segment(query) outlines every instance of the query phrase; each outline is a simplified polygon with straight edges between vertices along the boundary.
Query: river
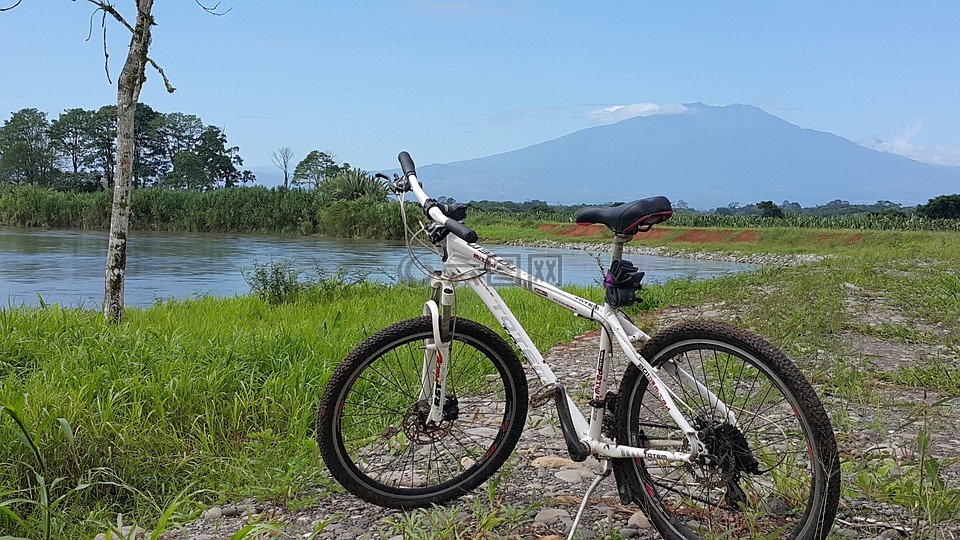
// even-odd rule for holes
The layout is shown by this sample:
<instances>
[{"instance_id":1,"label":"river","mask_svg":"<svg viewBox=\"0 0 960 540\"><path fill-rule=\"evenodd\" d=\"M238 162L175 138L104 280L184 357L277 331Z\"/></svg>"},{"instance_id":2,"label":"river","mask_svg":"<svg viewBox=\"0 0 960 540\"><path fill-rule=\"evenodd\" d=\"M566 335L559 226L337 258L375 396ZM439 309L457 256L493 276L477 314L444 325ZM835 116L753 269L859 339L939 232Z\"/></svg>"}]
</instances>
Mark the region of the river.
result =
<instances>
[{"instance_id":1,"label":"river","mask_svg":"<svg viewBox=\"0 0 960 540\"><path fill-rule=\"evenodd\" d=\"M124 302L131 306L148 306L159 300L203 295L230 296L248 294L251 290L243 275L260 263L289 261L308 276L314 276L316 266L331 273L342 267L368 274L368 279L387 281L422 276L414 268L402 242L335 239L318 237L149 232L136 231L130 234ZM6 306L52 304L98 310L102 301L107 233L100 231L0 228L0 309ZM595 256L583 250L487 245L492 251L554 284L599 284L600 272ZM646 282L660 282L673 277L689 276L701 279L754 268L746 264L636 255L627 257L647 274ZM435 265L435 258L421 250L424 259Z\"/></svg>"}]
</instances>

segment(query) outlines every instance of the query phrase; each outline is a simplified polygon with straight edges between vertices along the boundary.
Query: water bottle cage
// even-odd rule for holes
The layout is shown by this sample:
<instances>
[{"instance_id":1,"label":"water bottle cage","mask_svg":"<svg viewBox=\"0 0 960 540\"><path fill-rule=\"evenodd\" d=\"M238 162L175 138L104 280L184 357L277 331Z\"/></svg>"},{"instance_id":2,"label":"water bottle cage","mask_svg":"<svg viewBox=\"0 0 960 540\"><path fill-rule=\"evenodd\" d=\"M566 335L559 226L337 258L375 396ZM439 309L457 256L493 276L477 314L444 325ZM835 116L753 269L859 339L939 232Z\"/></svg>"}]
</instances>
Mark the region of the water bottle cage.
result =
<instances>
[{"instance_id":1,"label":"water bottle cage","mask_svg":"<svg viewBox=\"0 0 960 540\"><path fill-rule=\"evenodd\" d=\"M629 306L637 302L636 292L642 289L641 282L645 274L628 261L620 259L613 262L604 280L605 292L605 302L616 309Z\"/></svg>"}]
</instances>

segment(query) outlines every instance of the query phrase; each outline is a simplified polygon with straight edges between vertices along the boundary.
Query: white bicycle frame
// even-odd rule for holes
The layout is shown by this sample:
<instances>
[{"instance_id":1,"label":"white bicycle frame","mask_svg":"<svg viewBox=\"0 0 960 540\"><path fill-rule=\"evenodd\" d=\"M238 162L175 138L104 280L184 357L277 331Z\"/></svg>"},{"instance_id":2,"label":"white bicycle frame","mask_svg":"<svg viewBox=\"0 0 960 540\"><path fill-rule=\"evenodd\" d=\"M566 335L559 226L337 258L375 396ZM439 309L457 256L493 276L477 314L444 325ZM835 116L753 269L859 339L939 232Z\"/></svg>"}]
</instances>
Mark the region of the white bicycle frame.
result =
<instances>
[{"instance_id":1,"label":"white bicycle frame","mask_svg":"<svg viewBox=\"0 0 960 540\"><path fill-rule=\"evenodd\" d=\"M651 338L625 318L619 311L605 303L599 305L567 292L528 273L476 243L470 243L450 233L446 238L446 255L441 273L431 276L431 284L436 293L425 303L423 314L432 318L434 338L427 343L422 371L421 400L428 400L431 405L429 420L440 422L442 418L450 344L447 325L454 296L454 287L459 283L465 283L477 294L511 337L544 386L549 387L557 384L557 378L520 323L485 276L495 274L570 311L576 316L595 321L602 328L598 353L589 422L570 397L564 394L576 432L581 443L587 446L591 455L609 458L649 458L693 462L704 450L696 431L677 406L682 400L664 384L659 374L664 371L688 386L734 425L738 425L735 415L718 397L683 369L670 361L655 368L638 353L633 344L637 342L646 343ZM627 359L639 368L648 382L648 388L658 399L684 435L690 451L676 451L685 442L681 439L666 441L648 441L644 448L616 444L603 438L601 430L605 407L601 404L606 396L613 340ZM410 187L422 206L428 198L417 181L415 173L408 173ZM430 217L441 226L449 219L437 208L431 208Z\"/></svg>"}]
</instances>

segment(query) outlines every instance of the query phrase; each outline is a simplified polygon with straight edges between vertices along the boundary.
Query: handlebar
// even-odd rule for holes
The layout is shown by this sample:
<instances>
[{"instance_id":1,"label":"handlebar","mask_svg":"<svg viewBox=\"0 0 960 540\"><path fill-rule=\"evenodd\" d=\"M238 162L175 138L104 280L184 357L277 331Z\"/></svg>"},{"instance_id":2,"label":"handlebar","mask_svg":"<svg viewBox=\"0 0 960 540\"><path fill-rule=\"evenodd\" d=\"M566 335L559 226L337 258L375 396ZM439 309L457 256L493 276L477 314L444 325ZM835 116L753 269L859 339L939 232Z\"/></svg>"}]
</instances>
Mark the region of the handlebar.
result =
<instances>
[{"instance_id":1,"label":"handlebar","mask_svg":"<svg viewBox=\"0 0 960 540\"><path fill-rule=\"evenodd\" d=\"M398 158L400 162L402 171L405 177L411 174L416 175L415 165L411 157L408 152L404 151L399 154Z\"/></svg>"},{"instance_id":2,"label":"handlebar","mask_svg":"<svg viewBox=\"0 0 960 540\"><path fill-rule=\"evenodd\" d=\"M425 208L430 218L438 224L444 227L451 233L469 243L474 243L478 241L477 233L462 223L445 215L433 200L433 204L427 204L432 200L423 190L416 177L415 165L409 153L403 151L398 156L404 176L408 181L409 188L414 194L421 206Z\"/></svg>"}]
</instances>

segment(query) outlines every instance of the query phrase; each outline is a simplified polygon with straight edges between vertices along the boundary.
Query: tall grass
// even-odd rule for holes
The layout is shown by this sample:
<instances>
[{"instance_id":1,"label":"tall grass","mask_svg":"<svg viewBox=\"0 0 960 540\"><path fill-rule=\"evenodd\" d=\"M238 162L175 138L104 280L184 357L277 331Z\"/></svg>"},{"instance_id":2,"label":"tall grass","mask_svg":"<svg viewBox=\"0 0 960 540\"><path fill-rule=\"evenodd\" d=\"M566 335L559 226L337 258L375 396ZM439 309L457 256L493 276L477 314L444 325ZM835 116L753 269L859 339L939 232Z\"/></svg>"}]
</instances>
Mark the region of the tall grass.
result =
<instances>
[{"instance_id":1,"label":"tall grass","mask_svg":"<svg viewBox=\"0 0 960 540\"><path fill-rule=\"evenodd\" d=\"M316 233L347 237L401 238L402 231L396 202L375 202L369 198L332 202L325 192L316 190L292 190L257 186L214 190L205 192L156 188L135 189L132 199L131 225L134 229L201 232ZM111 193L65 193L29 186L0 188L0 225L30 227L109 228ZM676 227L754 229L780 228L923 231L960 231L960 220L927 219L915 215L907 216L866 214L852 216L821 217L793 214L783 218L765 218L757 216L729 216L714 214L678 213L669 222ZM481 227L493 226L534 230L543 222L574 223L576 213L541 209L524 212L486 211L474 209L468 222Z\"/></svg>"},{"instance_id":2,"label":"tall grass","mask_svg":"<svg viewBox=\"0 0 960 540\"><path fill-rule=\"evenodd\" d=\"M133 229L198 232L231 232L325 234L333 236L395 239L403 236L397 203L367 199L346 200L333 202L326 200L321 192L277 188L251 187L215 190L206 192L152 188L138 189L133 192L130 224ZM109 227L111 196L108 192L92 193L64 193L27 186L0 189L0 225L24 227L52 227L94 229L105 229Z\"/></svg>"}]
</instances>

